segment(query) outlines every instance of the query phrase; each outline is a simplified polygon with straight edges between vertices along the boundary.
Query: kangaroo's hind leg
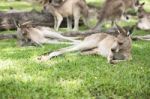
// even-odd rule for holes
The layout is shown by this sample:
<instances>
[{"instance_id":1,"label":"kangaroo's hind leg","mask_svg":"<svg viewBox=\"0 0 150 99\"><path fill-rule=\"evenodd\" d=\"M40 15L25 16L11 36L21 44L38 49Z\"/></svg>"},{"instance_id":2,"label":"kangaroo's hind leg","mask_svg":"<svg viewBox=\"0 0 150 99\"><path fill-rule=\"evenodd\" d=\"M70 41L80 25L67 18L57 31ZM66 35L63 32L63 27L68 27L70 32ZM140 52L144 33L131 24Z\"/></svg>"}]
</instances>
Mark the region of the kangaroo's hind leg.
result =
<instances>
[{"instance_id":1,"label":"kangaroo's hind leg","mask_svg":"<svg viewBox=\"0 0 150 99\"><path fill-rule=\"evenodd\" d=\"M74 26L73 31L77 31L79 28L79 21L81 13L80 12L80 8L78 8L74 10L73 11L74 22Z\"/></svg>"},{"instance_id":2,"label":"kangaroo's hind leg","mask_svg":"<svg viewBox=\"0 0 150 99\"><path fill-rule=\"evenodd\" d=\"M71 17L67 17L67 28L68 30L72 30L72 18Z\"/></svg>"},{"instance_id":3,"label":"kangaroo's hind leg","mask_svg":"<svg viewBox=\"0 0 150 99\"><path fill-rule=\"evenodd\" d=\"M60 15L58 15L57 18L57 23L56 30L57 32L63 20L63 17Z\"/></svg>"},{"instance_id":4,"label":"kangaroo's hind leg","mask_svg":"<svg viewBox=\"0 0 150 99\"><path fill-rule=\"evenodd\" d=\"M63 48L57 51L55 51L51 53L47 56L41 56L39 59L42 61L46 61L56 56L57 56L61 55L65 53L77 51L81 51L95 48L97 47L97 43L93 43L93 41L83 41L83 42L77 45L74 45L69 47Z\"/></svg>"}]
</instances>

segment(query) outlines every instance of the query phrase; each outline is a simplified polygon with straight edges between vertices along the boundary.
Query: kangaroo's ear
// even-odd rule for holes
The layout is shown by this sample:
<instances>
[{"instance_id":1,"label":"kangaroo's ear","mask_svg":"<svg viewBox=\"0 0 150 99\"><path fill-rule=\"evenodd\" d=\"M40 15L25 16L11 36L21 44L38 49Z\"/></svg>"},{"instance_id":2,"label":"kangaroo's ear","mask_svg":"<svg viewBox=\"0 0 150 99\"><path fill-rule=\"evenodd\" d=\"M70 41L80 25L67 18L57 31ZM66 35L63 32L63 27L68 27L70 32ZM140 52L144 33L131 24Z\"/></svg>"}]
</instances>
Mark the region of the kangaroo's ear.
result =
<instances>
[{"instance_id":1,"label":"kangaroo's ear","mask_svg":"<svg viewBox=\"0 0 150 99\"><path fill-rule=\"evenodd\" d=\"M115 22L115 24L117 28L117 32L120 33L121 33L120 29L120 25L119 27Z\"/></svg>"},{"instance_id":2,"label":"kangaroo's ear","mask_svg":"<svg viewBox=\"0 0 150 99\"><path fill-rule=\"evenodd\" d=\"M140 5L143 6L145 5L145 2L144 2Z\"/></svg>"},{"instance_id":3,"label":"kangaroo's ear","mask_svg":"<svg viewBox=\"0 0 150 99\"><path fill-rule=\"evenodd\" d=\"M128 30L127 34L128 36L132 34L136 26L137 25L132 25L134 26L131 26Z\"/></svg>"},{"instance_id":4,"label":"kangaroo's ear","mask_svg":"<svg viewBox=\"0 0 150 99\"><path fill-rule=\"evenodd\" d=\"M123 34L127 32L121 27L117 24L115 22L115 24L117 28L118 33Z\"/></svg>"}]
</instances>

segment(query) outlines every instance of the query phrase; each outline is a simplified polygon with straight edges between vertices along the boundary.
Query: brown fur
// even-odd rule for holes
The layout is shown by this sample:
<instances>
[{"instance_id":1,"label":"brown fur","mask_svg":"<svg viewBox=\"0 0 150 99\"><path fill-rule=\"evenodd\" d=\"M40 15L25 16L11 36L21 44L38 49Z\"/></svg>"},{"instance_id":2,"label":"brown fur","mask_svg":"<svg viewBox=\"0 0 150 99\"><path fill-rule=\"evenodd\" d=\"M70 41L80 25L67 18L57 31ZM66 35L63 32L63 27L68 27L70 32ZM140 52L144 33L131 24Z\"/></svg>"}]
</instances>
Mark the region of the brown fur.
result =
<instances>
[{"instance_id":1,"label":"brown fur","mask_svg":"<svg viewBox=\"0 0 150 99\"><path fill-rule=\"evenodd\" d=\"M140 4L140 6L138 10L138 16L139 20L137 24L137 26L139 29L146 30L150 30L150 13L145 11L144 6L145 3L141 3L143 4Z\"/></svg>"},{"instance_id":2,"label":"brown fur","mask_svg":"<svg viewBox=\"0 0 150 99\"><path fill-rule=\"evenodd\" d=\"M104 3L104 5L101 10L99 14L98 20L99 20L97 24L93 29L99 30L100 29L103 22L106 21L110 20L110 21L114 22L118 20L120 20L121 17L127 14L125 14L127 10L127 9L131 8L135 8L136 4L139 4L135 2L137 2L137 0L106 0Z\"/></svg>"},{"instance_id":3,"label":"brown fur","mask_svg":"<svg viewBox=\"0 0 150 99\"><path fill-rule=\"evenodd\" d=\"M57 31L64 17L67 17L68 19L68 28L70 29L72 28L71 24L72 25L71 21L73 21L69 18L73 16L75 22L74 23L74 30L78 30L78 26L79 20L82 14L85 17L89 16L88 15L88 7L85 1L86 0L66 0L59 6L54 6L51 4L47 4L43 7L49 12L52 13L53 17L54 15L55 21L55 25L54 27Z\"/></svg>"},{"instance_id":4,"label":"brown fur","mask_svg":"<svg viewBox=\"0 0 150 99\"><path fill-rule=\"evenodd\" d=\"M65 48L63 48L59 50L53 52L46 56L45 55L40 57L39 59L43 61L49 60L50 59L56 56L58 56L68 52L80 51L84 54L98 54L103 56L106 57L109 63L116 63L120 61L128 60L132 59L131 52L131 45L132 43L131 38L128 33L128 32L118 26L117 25L118 29L118 33L119 33L116 37L105 33L101 33L93 34L87 37L79 44Z\"/></svg>"},{"instance_id":5,"label":"brown fur","mask_svg":"<svg viewBox=\"0 0 150 99\"><path fill-rule=\"evenodd\" d=\"M33 27L30 25L22 24L24 25L21 25L17 27L18 40L19 45L23 46L26 45L33 45L31 44L37 45L41 45L45 43L54 44L59 44L64 43L73 44L81 42L70 37L66 37L51 29L47 27ZM67 40L72 42L60 42L60 40L62 41Z\"/></svg>"}]
</instances>

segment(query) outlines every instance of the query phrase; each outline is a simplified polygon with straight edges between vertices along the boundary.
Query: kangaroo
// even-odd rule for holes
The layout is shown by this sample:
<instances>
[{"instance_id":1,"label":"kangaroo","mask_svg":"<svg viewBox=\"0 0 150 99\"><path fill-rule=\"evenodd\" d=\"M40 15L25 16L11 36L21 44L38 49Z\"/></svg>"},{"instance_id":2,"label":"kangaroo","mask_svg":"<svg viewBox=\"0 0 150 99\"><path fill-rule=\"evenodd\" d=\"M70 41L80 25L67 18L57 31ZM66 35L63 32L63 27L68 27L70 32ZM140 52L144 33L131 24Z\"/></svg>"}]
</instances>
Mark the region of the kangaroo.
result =
<instances>
[{"instance_id":1,"label":"kangaroo","mask_svg":"<svg viewBox=\"0 0 150 99\"><path fill-rule=\"evenodd\" d=\"M150 13L145 11L144 7L145 3L141 3L143 4L140 4L140 6L138 10L138 18L139 20L137 24L137 28L144 30L150 30Z\"/></svg>"},{"instance_id":2,"label":"kangaroo","mask_svg":"<svg viewBox=\"0 0 150 99\"><path fill-rule=\"evenodd\" d=\"M150 41L150 35L145 35L143 36L135 36L131 39L135 40L139 40Z\"/></svg>"},{"instance_id":3,"label":"kangaroo","mask_svg":"<svg viewBox=\"0 0 150 99\"><path fill-rule=\"evenodd\" d=\"M63 48L53 52L46 56L42 56L38 58L38 59L42 61L46 61L56 56L62 55L62 54L70 52L79 51L80 51L84 54L96 54L101 55L107 58L108 63L117 63L121 61L130 60L132 59L131 50L132 41L130 35L132 33L130 33L124 29L117 25L118 31L117 30L118 35L117 36L113 36L109 34L105 33L101 33L93 34L89 36L88 36L79 44L74 45L69 47Z\"/></svg>"},{"instance_id":4,"label":"kangaroo","mask_svg":"<svg viewBox=\"0 0 150 99\"><path fill-rule=\"evenodd\" d=\"M101 10L98 17L98 21L96 25L93 29L96 30L101 30L101 26L104 21L106 21L110 20L112 23L113 26L114 24L114 22L118 20L119 20L125 16L126 19L128 19L127 15L126 17L126 11L130 8L134 8L134 10L137 6L138 8L139 2L138 0L106 0L104 3L104 5Z\"/></svg>"},{"instance_id":5,"label":"kangaroo","mask_svg":"<svg viewBox=\"0 0 150 99\"><path fill-rule=\"evenodd\" d=\"M40 45L44 43L55 44L67 43L65 44L75 44L80 42L79 40L75 40L75 39L70 37L66 37L58 33L47 27L43 27L37 26L38 27L33 27L26 22L26 23L23 24L17 27L17 31L19 42L20 45L22 46L27 43L28 44L29 42L29 45L35 43L33 44ZM60 40L64 40L62 41L67 40L72 42L60 42Z\"/></svg>"},{"instance_id":6,"label":"kangaroo","mask_svg":"<svg viewBox=\"0 0 150 99\"><path fill-rule=\"evenodd\" d=\"M43 5L47 4L48 3L52 3L53 5L58 6L64 1L66 0L38 0L39 3Z\"/></svg>"},{"instance_id":7,"label":"kangaroo","mask_svg":"<svg viewBox=\"0 0 150 99\"><path fill-rule=\"evenodd\" d=\"M88 14L88 7L85 0L64 0L61 4L60 6L55 6L51 4L53 3L49 3L45 4L44 9L49 12L53 15L55 20L55 24L54 28L57 30L58 30L62 21L64 17L67 17L67 27L70 31L72 28L72 21L71 17L73 16L74 20L74 29L72 30L77 31L79 27L79 25L78 27L80 17L81 17L82 14L85 19L84 23L85 21L85 23L88 21L86 21Z\"/></svg>"}]
</instances>

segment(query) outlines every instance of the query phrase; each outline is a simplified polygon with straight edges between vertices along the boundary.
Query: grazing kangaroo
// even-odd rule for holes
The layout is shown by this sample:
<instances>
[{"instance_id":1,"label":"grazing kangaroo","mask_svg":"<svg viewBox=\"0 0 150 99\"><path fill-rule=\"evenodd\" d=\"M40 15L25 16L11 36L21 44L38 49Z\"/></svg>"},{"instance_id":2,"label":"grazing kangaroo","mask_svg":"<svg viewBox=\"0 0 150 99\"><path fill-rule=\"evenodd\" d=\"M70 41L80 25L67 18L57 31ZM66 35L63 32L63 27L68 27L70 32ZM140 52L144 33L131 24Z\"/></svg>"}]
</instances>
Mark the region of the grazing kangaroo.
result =
<instances>
[{"instance_id":1,"label":"grazing kangaroo","mask_svg":"<svg viewBox=\"0 0 150 99\"><path fill-rule=\"evenodd\" d=\"M139 20L137 24L137 28L144 30L150 30L150 13L145 11L144 8L144 4L146 3L142 3L141 5L140 3L140 6L138 10L138 16Z\"/></svg>"},{"instance_id":2,"label":"grazing kangaroo","mask_svg":"<svg viewBox=\"0 0 150 99\"><path fill-rule=\"evenodd\" d=\"M104 21L106 21L110 20L112 22L112 26L113 25L115 21L119 20L123 17L125 16L127 20L128 18L126 15L126 11L130 8L136 8L134 7L138 6L139 2L138 0L106 0L104 3L104 4L100 12L98 17L98 21L96 25L93 29L96 30L101 30L101 26Z\"/></svg>"},{"instance_id":3,"label":"grazing kangaroo","mask_svg":"<svg viewBox=\"0 0 150 99\"><path fill-rule=\"evenodd\" d=\"M20 46L21 45L23 45L27 43L31 43L31 44L33 43L39 45L43 44L44 43L55 44L59 44L64 43L59 41L62 40L64 40L62 41L67 40L72 42L67 42L65 43L71 44L75 44L81 42L78 40L76 40L70 37L66 37L58 33L47 27L43 27L37 26L39 27L32 27L31 24L30 26L28 22L27 22L19 26L18 24L17 28L17 32Z\"/></svg>"},{"instance_id":4,"label":"grazing kangaroo","mask_svg":"<svg viewBox=\"0 0 150 99\"><path fill-rule=\"evenodd\" d=\"M64 0L59 6L55 6L51 3L49 3L45 4L44 9L49 12L53 15L55 20L55 24L54 28L57 30L58 30L62 21L64 17L67 17L67 27L68 29L72 29L72 17L71 19L72 15L74 19L74 29L73 29L74 31L78 30L79 26L78 27L80 17L81 17L82 14L85 20L84 19L85 24L87 22L86 20L88 16L88 7L85 0Z\"/></svg>"},{"instance_id":5,"label":"grazing kangaroo","mask_svg":"<svg viewBox=\"0 0 150 99\"><path fill-rule=\"evenodd\" d=\"M118 34L116 37L109 34L103 33L101 33L93 34L87 37L79 44L74 45L69 47L63 48L57 51L55 51L46 56L41 56L39 59L39 60L44 61L46 61L56 56L57 56L61 55L65 53L77 51L81 51L84 54L96 54L101 55L107 58L109 64L110 63L118 63L120 61L130 60L132 59L131 52L131 47L132 41L130 35L130 33L124 29L117 25L118 31L117 30Z\"/></svg>"}]
</instances>

